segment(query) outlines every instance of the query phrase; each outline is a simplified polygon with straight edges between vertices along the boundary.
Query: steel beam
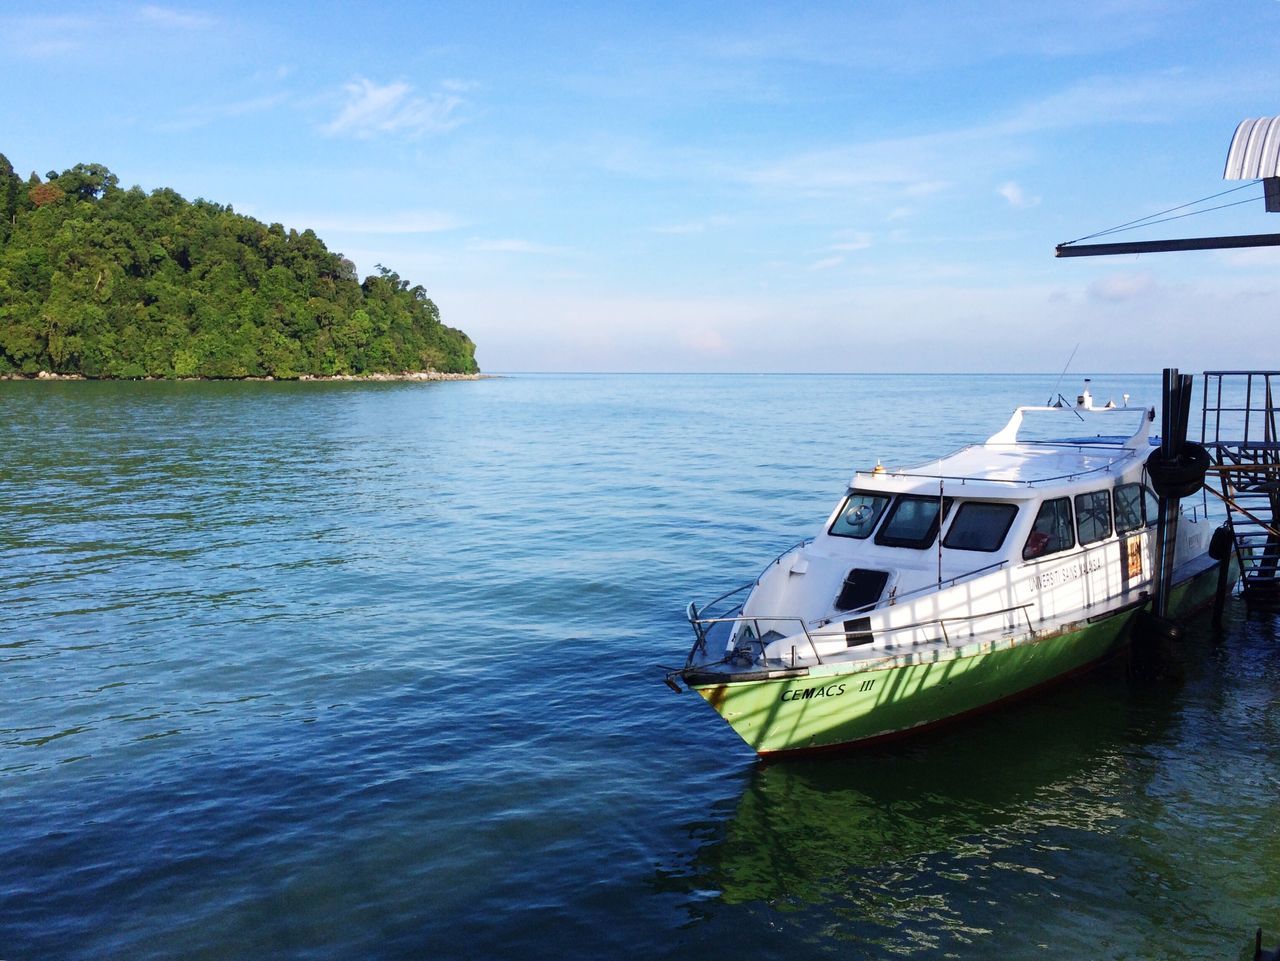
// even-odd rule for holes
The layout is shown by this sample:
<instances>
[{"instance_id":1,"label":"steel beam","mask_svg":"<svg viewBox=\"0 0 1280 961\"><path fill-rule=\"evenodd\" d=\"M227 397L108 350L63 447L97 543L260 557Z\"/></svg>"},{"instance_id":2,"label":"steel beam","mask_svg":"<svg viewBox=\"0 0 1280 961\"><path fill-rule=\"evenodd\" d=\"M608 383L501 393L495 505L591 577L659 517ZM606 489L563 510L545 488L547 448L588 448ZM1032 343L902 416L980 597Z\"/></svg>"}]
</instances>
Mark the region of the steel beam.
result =
<instances>
[{"instance_id":1,"label":"steel beam","mask_svg":"<svg viewBox=\"0 0 1280 961\"><path fill-rule=\"evenodd\" d=\"M1280 234L1261 234L1195 238L1187 238L1151 241L1089 244L1063 244L1055 247L1055 257L1075 257L1115 255L1178 251L1280 246Z\"/></svg>"}]
</instances>

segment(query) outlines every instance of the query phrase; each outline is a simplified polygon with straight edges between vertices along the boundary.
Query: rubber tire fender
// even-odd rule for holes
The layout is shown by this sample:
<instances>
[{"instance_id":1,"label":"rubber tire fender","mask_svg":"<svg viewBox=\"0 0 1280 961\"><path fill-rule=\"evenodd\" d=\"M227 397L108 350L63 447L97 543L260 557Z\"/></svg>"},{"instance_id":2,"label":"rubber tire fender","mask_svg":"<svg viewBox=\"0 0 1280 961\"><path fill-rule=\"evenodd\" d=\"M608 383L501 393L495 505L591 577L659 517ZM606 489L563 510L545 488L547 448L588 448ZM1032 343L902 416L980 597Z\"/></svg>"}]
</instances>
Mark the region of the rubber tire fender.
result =
<instances>
[{"instance_id":1,"label":"rubber tire fender","mask_svg":"<svg viewBox=\"0 0 1280 961\"><path fill-rule=\"evenodd\" d=\"M1218 561L1222 561L1229 557L1234 547L1234 538L1232 530L1228 524L1223 524L1216 529L1212 535L1208 549L1210 557Z\"/></svg>"},{"instance_id":2,"label":"rubber tire fender","mask_svg":"<svg viewBox=\"0 0 1280 961\"><path fill-rule=\"evenodd\" d=\"M1198 443L1186 442L1177 458L1170 462L1164 460L1160 449L1153 450L1146 462L1145 466L1153 488L1161 498L1188 497L1200 490L1211 461L1208 451Z\"/></svg>"}]
</instances>

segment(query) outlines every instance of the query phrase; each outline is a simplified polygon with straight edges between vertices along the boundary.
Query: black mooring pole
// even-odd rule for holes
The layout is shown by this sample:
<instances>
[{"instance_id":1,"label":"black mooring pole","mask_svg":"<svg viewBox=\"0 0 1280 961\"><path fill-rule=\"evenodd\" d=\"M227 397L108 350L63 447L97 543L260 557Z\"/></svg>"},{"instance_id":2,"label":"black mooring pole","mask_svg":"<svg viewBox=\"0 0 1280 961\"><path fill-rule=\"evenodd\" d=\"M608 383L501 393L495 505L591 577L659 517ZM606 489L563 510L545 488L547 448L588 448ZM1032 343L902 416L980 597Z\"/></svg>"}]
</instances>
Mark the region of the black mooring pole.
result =
<instances>
[{"instance_id":1,"label":"black mooring pole","mask_svg":"<svg viewBox=\"0 0 1280 961\"><path fill-rule=\"evenodd\" d=\"M1135 669L1140 674L1159 675L1162 670L1160 653L1165 644L1180 637L1180 627L1169 618L1175 559L1180 500L1201 489L1210 460L1208 452L1201 444L1186 442L1193 382L1192 375L1181 375L1175 367L1163 371L1161 444L1146 460L1146 471L1158 498L1157 526L1151 585L1151 610L1140 612L1134 626Z\"/></svg>"},{"instance_id":2,"label":"black mooring pole","mask_svg":"<svg viewBox=\"0 0 1280 961\"><path fill-rule=\"evenodd\" d=\"M1156 483L1156 491L1159 496L1155 559L1152 581L1152 614L1162 620L1167 619L1169 594L1171 588L1173 560L1176 547L1176 528L1181 492L1161 488L1162 484ZM1189 382L1192 377L1180 375L1176 368L1167 368L1163 370L1162 397L1161 444L1158 452L1161 464L1175 464L1185 441L1188 414L1183 413L1184 380ZM1188 384L1185 399L1189 410L1190 393Z\"/></svg>"},{"instance_id":3,"label":"black mooring pole","mask_svg":"<svg viewBox=\"0 0 1280 961\"><path fill-rule=\"evenodd\" d=\"M1193 382L1192 375L1183 375L1175 368L1166 368L1163 373L1161 445L1146 460L1147 473L1158 498L1156 542L1152 576L1152 606L1148 626L1173 638L1178 630L1168 619L1176 546L1180 500L1201 490L1211 457L1203 446L1186 440L1189 421Z\"/></svg>"},{"instance_id":4,"label":"black mooring pole","mask_svg":"<svg viewBox=\"0 0 1280 961\"><path fill-rule=\"evenodd\" d=\"M1218 560L1218 576L1214 602L1212 610L1212 622L1214 627L1218 628L1222 626L1224 608L1226 599L1230 589L1229 575L1230 571L1230 553Z\"/></svg>"}]
</instances>

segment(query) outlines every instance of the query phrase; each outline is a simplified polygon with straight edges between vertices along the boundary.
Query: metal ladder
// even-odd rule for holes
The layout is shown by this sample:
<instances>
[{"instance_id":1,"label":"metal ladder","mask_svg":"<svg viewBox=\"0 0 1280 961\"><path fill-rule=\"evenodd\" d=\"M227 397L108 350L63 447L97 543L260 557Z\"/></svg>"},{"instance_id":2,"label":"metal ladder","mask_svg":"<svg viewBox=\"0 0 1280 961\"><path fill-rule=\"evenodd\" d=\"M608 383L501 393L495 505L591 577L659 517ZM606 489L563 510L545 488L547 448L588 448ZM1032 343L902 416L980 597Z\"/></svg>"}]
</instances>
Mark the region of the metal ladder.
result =
<instances>
[{"instance_id":1,"label":"metal ladder","mask_svg":"<svg viewBox=\"0 0 1280 961\"><path fill-rule=\"evenodd\" d=\"M1202 442L1212 456L1214 465L1205 483L1212 483L1213 474L1227 507L1245 600L1280 603L1280 425L1275 404L1280 397L1280 371L1221 370L1204 372Z\"/></svg>"}]
</instances>

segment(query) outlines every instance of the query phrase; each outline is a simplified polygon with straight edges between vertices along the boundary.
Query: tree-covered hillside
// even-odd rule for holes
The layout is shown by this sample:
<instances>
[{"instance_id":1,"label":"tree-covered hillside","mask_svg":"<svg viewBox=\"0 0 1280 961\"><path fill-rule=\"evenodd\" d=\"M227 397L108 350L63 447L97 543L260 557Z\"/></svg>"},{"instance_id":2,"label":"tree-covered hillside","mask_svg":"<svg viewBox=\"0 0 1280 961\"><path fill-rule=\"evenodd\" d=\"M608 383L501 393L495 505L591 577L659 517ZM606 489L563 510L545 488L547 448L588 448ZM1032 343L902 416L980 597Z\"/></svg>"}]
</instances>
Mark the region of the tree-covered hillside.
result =
<instances>
[{"instance_id":1,"label":"tree-covered hillside","mask_svg":"<svg viewBox=\"0 0 1280 961\"><path fill-rule=\"evenodd\" d=\"M426 292L383 267L360 283L351 262L328 250L311 229L302 232L260 222L203 199L189 202L171 190L120 189L117 177L100 164L79 164L60 173L23 180L0 154L0 374L48 371L106 378L296 376L432 370L467 373L476 371L473 342L461 331L445 326Z\"/></svg>"}]
</instances>

